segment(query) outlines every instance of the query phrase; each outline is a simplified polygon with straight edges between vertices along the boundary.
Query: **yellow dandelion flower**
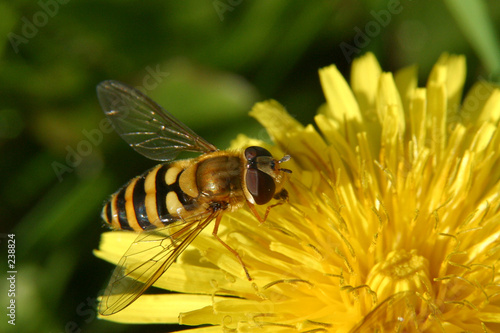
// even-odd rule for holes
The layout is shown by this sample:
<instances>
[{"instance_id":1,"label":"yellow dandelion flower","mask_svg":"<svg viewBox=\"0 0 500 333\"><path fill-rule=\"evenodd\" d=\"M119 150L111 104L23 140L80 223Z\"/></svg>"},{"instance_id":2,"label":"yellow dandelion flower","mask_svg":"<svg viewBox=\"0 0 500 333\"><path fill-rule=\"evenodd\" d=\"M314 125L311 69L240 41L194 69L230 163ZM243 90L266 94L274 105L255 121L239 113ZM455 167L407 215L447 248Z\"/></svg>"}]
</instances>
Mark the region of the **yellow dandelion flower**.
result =
<instances>
[{"instance_id":1,"label":"yellow dandelion flower","mask_svg":"<svg viewBox=\"0 0 500 333\"><path fill-rule=\"evenodd\" d=\"M239 253L254 280L248 281L238 260L222 247L207 228L156 283L156 287L177 292L142 296L128 308L105 319L128 323L179 323L183 325L213 325L191 329L197 332L217 332L223 330L270 332L292 331L309 332L500 332L500 135L497 131L500 117L500 90L484 82L475 84L460 105L466 72L464 56L443 55L434 67L424 88L417 87L416 67L405 68L395 74L383 73L373 54L367 54L353 63L350 87L334 65L319 71L326 100L315 119L318 130L312 125L303 126L288 115L282 106L273 101L258 103L250 113L266 128L276 145L269 148L274 156L291 155L287 167L294 171L286 185L290 195L289 203L272 209L267 221L260 225L249 211L243 209L224 216L219 235ZM112 232L103 234L98 256L115 264L136 236L131 233ZM241 136L232 144L235 148L264 143Z\"/></svg>"}]
</instances>

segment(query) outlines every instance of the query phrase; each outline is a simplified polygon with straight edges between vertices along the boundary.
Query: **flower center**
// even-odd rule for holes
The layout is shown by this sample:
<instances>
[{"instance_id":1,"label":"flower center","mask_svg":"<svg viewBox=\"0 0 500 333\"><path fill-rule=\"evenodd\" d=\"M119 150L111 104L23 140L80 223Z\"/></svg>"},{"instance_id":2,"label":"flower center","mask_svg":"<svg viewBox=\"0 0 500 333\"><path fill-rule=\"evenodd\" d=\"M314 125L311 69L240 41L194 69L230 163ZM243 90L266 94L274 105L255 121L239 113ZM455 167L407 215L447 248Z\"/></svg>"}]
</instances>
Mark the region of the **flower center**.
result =
<instances>
[{"instance_id":1,"label":"flower center","mask_svg":"<svg viewBox=\"0 0 500 333\"><path fill-rule=\"evenodd\" d=\"M417 254L416 249L409 252L405 250L397 250L389 253L384 261L377 263L372 269L368 276L367 283L372 290L376 292L379 300L382 300L398 292L410 290L417 291L423 294L431 291L431 284L429 276L428 262L426 258Z\"/></svg>"}]
</instances>

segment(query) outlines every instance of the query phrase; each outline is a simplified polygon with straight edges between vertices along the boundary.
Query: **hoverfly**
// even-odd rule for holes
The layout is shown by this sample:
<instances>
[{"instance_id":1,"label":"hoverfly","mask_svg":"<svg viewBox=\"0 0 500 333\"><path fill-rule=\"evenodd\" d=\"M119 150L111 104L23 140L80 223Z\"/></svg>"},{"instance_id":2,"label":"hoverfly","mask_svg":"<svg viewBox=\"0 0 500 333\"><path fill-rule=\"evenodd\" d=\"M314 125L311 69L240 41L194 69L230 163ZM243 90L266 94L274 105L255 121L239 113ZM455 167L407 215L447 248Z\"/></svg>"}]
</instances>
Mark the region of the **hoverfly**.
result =
<instances>
[{"instance_id":1,"label":"hoverfly","mask_svg":"<svg viewBox=\"0 0 500 333\"><path fill-rule=\"evenodd\" d=\"M132 180L114 194L103 207L102 218L111 228L135 231L139 234L117 265L102 298L99 308L100 315L110 315L122 310L133 302L165 272L180 254L211 221L215 220L213 236L239 260L249 281L251 278L239 254L216 235L223 213L237 210L246 203L252 212L261 223L265 221L271 208L287 200L288 194L283 185L288 169L280 168L280 164L291 159L288 155L279 160L273 158L270 152L261 147L251 146L242 151L220 151L202 138L141 92L117 81L104 81L97 86L98 99L107 118L121 137L136 151L150 159L164 162ZM200 156L190 159L172 161L180 152L199 152ZM267 207L262 219L253 205L266 204L274 198L279 201Z\"/></svg>"}]
</instances>

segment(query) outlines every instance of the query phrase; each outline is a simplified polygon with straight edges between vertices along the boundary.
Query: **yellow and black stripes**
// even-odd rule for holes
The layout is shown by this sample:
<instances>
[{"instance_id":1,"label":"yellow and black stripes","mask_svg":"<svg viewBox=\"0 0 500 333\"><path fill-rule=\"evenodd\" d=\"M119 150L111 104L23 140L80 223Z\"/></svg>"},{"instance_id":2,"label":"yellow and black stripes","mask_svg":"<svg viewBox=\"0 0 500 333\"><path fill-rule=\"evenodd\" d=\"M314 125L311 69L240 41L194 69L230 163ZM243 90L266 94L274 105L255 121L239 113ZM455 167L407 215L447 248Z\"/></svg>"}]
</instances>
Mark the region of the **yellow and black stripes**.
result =
<instances>
[{"instance_id":1,"label":"yellow and black stripes","mask_svg":"<svg viewBox=\"0 0 500 333\"><path fill-rule=\"evenodd\" d=\"M113 219L111 203L111 200L109 200L105 205L103 208L102 213L102 217L105 222L109 224L111 224Z\"/></svg>"},{"instance_id":2,"label":"yellow and black stripes","mask_svg":"<svg viewBox=\"0 0 500 333\"><path fill-rule=\"evenodd\" d=\"M146 210L146 200L145 179L146 177L144 175L137 179L134 186L132 197L133 199L132 204L133 202L134 213L138 224L143 230L149 228L151 224L148 217Z\"/></svg>"},{"instance_id":3,"label":"yellow and black stripes","mask_svg":"<svg viewBox=\"0 0 500 333\"><path fill-rule=\"evenodd\" d=\"M179 206L185 211L191 210L197 207L196 200L190 197L183 192L179 185L179 177L185 169L166 164L162 164L155 167L141 176L135 178L111 197L103 208L102 217L109 225L115 229L142 231L142 230L151 229L169 224L180 219L179 214Z\"/></svg>"},{"instance_id":4,"label":"yellow and black stripes","mask_svg":"<svg viewBox=\"0 0 500 333\"><path fill-rule=\"evenodd\" d=\"M121 192L119 192L116 196L113 201L113 207L116 211L117 212L118 222L120 226L120 229L127 230L132 230L127 218L127 214L126 210L127 206L126 198L125 196L129 186L128 186L119 191Z\"/></svg>"},{"instance_id":5,"label":"yellow and black stripes","mask_svg":"<svg viewBox=\"0 0 500 333\"><path fill-rule=\"evenodd\" d=\"M162 165L157 171L155 176L156 200L155 199L156 205L156 210L159 220L166 220L170 216L171 216L167 208L166 196L170 190L170 186L166 182L165 176L168 169L168 165Z\"/></svg>"}]
</instances>

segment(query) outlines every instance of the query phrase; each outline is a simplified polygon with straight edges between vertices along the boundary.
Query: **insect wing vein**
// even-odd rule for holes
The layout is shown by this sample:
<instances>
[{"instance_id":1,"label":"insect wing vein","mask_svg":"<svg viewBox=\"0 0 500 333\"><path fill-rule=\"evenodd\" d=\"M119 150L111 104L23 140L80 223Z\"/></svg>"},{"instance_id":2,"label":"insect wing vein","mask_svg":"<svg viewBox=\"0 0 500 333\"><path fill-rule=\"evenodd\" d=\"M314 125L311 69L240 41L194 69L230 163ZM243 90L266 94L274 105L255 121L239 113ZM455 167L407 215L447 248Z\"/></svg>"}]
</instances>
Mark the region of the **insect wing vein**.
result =
<instances>
[{"instance_id":1,"label":"insect wing vein","mask_svg":"<svg viewBox=\"0 0 500 333\"><path fill-rule=\"evenodd\" d=\"M104 81L97 86L97 93L101 106L110 122L121 137L139 153L151 159L161 161L168 161L174 159L180 152L185 151L204 153L216 151L218 149L199 136L152 100L138 90L117 81Z\"/></svg>"},{"instance_id":2,"label":"insect wing vein","mask_svg":"<svg viewBox=\"0 0 500 333\"><path fill-rule=\"evenodd\" d=\"M202 215L198 215L174 225L141 233L123 256L115 269L99 306L99 312L103 315L110 315L119 311L131 304L163 274L183 251L196 237L220 212L215 211Z\"/></svg>"}]
</instances>

